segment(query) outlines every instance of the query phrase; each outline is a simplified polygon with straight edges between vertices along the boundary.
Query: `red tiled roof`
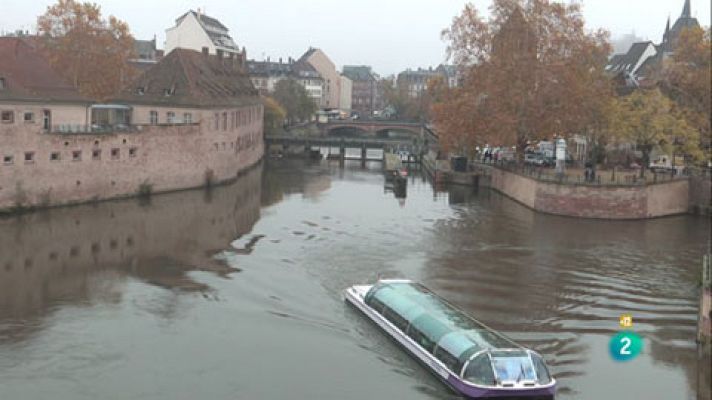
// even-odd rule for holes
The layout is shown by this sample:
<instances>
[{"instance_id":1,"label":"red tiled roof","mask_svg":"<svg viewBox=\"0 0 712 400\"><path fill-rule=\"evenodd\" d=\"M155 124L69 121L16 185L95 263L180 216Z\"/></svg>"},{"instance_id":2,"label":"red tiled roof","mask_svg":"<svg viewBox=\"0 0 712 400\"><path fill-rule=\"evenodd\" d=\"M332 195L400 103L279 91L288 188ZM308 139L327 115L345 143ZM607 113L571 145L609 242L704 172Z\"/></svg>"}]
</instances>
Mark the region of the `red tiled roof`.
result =
<instances>
[{"instance_id":1,"label":"red tiled roof","mask_svg":"<svg viewBox=\"0 0 712 400\"><path fill-rule=\"evenodd\" d=\"M6 37L0 37L0 78L4 79L4 88L0 90L0 101L21 101L72 102L87 103L91 101L80 95L76 88L69 84L52 69L47 61L35 47L33 41L26 38Z\"/></svg>"},{"instance_id":2,"label":"red tiled roof","mask_svg":"<svg viewBox=\"0 0 712 400\"><path fill-rule=\"evenodd\" d=\"M239 59L230 60L226 58L220 60L216 55L206 55L193 50L176 48L155 65L145 72L132 84L126 87L117 101L133 104L143 104L194 107L225 107L256 104L260 101L257 93L248 76L241 68Z\"/></svg>"}]
</instances>

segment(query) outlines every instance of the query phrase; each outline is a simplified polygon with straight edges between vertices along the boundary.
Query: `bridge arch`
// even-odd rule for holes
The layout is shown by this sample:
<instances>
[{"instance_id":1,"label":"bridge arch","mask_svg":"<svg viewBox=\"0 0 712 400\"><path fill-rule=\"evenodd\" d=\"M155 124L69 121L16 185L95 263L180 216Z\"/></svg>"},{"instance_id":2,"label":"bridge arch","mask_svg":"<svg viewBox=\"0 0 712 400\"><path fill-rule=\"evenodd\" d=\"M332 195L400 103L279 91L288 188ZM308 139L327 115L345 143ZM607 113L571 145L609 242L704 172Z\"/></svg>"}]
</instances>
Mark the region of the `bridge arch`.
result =
<instances>
[{"instance_id":1,"label":"bridge arch","mask_svg":"<svg viewBox=\"0 0 712 400\"><path fill-rule=\"evenodd\" d=\"M364 127L347 125L340 125L328 127L326 132L328 136L343 137L363 137L372 135L370 131Z\"/></svg>"},{"instance_id":2,"label":"bridge arch","mask_svg":"<svg viewBox=\"0 0 712 400\"><path fill-rule=\"evenodd\" d=\"M324 134L331 136L356 136L366 134L373 137L399 137L403 138L407 135L408 138L417 137L421 137L423 133L423 127L420 123L415 123L395 121L380 121L376 120L370 121L361 121L340 120L319 124L323 135Z\"/></svg>"},{"instance_id":3,"label":"bridge arch","mask_svg":"<svg viewBox=\"0 0 712 400\"><path fill-rule=\"evenodd\" d=\"M388 139L412 139L419 138L421 135L420 129L416 129L399 127L387 127L389 128L380 129L375 132L375 137L379 138Z\"/></svg>"}]
</instances>

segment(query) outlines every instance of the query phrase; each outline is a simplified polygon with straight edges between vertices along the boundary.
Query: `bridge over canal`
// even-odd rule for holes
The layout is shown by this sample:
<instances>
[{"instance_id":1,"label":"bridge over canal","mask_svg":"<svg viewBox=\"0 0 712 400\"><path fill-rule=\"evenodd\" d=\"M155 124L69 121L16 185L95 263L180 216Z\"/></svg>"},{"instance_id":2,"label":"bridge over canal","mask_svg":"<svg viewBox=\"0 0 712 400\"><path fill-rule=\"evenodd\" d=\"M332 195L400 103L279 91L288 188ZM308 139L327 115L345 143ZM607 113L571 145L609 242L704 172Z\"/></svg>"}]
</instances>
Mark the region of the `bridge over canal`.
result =
<instances>
[{"instance_id":1,"label":"bridge over canal","mask_svg":"<svg viewBox=\"0 0 712 400\"><path fill-rule=\"evenodd\" d=\"M367 149L381 149L385 152L405 151L412 155L415 161L419 161L423 148L422 144L416 138L408 139L398 139L367 137L345 137L323 136L296 136L288 135L265 135L265 142L267 147L277 145L286 150L290 148L300 148L306 151L316 148L339 148L339 157L342 161L346 159L346 149L361 149L361 154L360 159L364 161L367 159Z\"/></svg>"},{"instance_id":2,"label":"bridge over canal","mask_svg":"<svg viewBox=\"0 0 712 400\"><path fill-rule=\"evenodd\" d=\"M382 120L330 120L329 122L316 124L320 132L324 136L330 135L333 136L343 136L344 133L354 133L374 137L390 137L389 132L403 133L413 137L418 137L422 138L425 133L426 128L423 124L415 122L394 121Z\"/></svg>"},{"instance_id":3,"label":"bridge over canal","mask_svg":"<svg viewBox=\"0 0 712 400\"><path fill-rule=\"evenodd\" d=\"M412 155L412 160L419 162L423 154L427 152L428 147L437 143L437 135L426 126L420 123L397 121L371 120L365 121L343 120L333 120L326 123L315 123L318 135L307 135L279 134L265 136L265 142L268 146L279 146L283 150L298 148L307 151L314 148L338 148L341 160L347 159L346 149L361 149L360 159L366 161L367 149L381 149L387 152L404 151Z\"/></svg>"}]
</instances>

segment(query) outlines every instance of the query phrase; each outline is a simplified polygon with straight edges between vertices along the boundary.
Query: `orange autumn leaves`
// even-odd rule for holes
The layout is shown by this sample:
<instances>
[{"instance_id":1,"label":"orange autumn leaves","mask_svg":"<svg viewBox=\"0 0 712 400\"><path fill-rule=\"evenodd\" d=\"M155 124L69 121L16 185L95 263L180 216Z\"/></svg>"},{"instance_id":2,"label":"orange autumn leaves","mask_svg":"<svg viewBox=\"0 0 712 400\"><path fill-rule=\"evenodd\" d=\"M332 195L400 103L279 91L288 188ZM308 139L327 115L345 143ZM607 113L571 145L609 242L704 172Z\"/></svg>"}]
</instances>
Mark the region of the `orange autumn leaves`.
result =
<instances>
[{"instance_id":1,"label":"orange autumn leaves","mask_svg":"<svg viewBox=\"0 0 712 400\"><path fill-rule=\"evenodd\" d=\"M115 94L135 76L136 72L128 63L134 52L133 39L126 23L111 16L107 19L102 18L99 5L89 3L82 3L71 0L60 0L55 5L48 7L46 12L38 18L38 35L41 48L46 54L50 63L67 81L76 86L83 95L96 100L104 100Z\"/></svg>"},{"instance_id":2,"label":"orange autumn leaves","mask_svg":"<svg viewBox=\"0 0 712 400\"><path fill-rule=\"evenodd\" d=\"M522 154L528 142L555 135L567 135L596 127L592 118L612 92L609 81L603 74L609 49L606 32L586 32L579 5L555 3L544 0L495 0L491 9L490 18L485 20L472 4L467 5L461 15L454 18L452 26L443 32L443 38L449 42L448 50L462 74L462 86L449 90L433 108L433 116L446 150L467 154L477 144L516 145Z\"/></svg>"}]
</instances>

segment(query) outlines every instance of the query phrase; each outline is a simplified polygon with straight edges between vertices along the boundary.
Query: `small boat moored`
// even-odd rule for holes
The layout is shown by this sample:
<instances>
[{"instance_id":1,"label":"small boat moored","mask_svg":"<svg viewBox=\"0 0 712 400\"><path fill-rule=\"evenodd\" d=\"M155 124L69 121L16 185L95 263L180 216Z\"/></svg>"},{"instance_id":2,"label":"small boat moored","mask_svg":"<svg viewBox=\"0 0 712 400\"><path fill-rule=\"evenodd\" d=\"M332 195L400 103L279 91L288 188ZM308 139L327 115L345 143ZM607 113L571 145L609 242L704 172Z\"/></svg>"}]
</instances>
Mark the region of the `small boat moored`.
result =
<instances>
[{"instance_id":1,"label":"small boat moored","mask_svg":"<svg viewBox=\"0 0 712 400\"><path fill-rule=\"evenodd\" d=\"M556 382L539 354L521 346L469 316L432 292L422 285L408 280L379 280L375 285L355 285L345 290L345 300L361 311L393 338L443 381L457 392L469 398L479 399L492 398L512 398L532 400L553 400L556 392Z\"/></svg>"}]
</instances>

